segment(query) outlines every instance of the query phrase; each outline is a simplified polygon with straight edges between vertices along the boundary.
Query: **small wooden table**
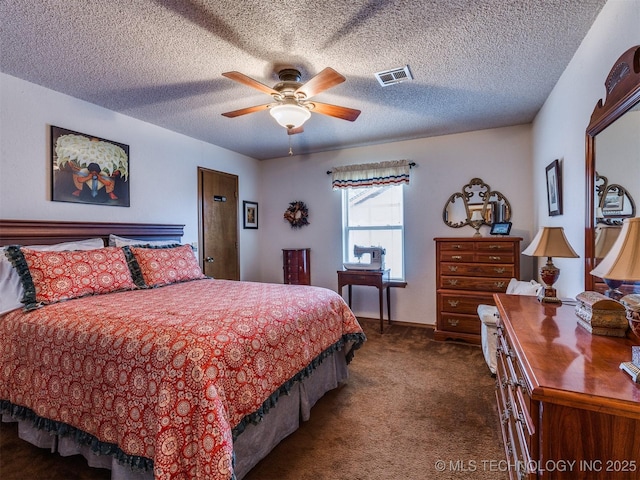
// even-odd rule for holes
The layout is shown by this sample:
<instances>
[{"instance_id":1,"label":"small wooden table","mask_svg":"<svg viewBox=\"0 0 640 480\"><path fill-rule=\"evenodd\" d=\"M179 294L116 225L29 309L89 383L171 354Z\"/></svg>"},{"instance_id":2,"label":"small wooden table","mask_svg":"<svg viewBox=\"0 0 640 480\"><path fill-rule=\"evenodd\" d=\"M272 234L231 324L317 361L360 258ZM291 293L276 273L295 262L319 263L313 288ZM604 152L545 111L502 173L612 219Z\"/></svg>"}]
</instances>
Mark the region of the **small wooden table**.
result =
<instances>
[{"instance_id":1,"label":"small wooden table","mask_svg":"<svg viewBox=\"0 0 640 480\"><path fill-rule=\"evenodd\" d=\"M385 270L370 271L360 270L341 270L337 271L338 277L338 293L342 295L343 286L348 285L348 304L351 308L352 290L352 285L361 285L377 287L379 292L380 333L383 333L384 326L383 313L383 290L386 289L387 303L387 313L389 325L391 323L390 290L391 283L389 279L389 274L390 270Z\"/></svg>"}]
</instances>

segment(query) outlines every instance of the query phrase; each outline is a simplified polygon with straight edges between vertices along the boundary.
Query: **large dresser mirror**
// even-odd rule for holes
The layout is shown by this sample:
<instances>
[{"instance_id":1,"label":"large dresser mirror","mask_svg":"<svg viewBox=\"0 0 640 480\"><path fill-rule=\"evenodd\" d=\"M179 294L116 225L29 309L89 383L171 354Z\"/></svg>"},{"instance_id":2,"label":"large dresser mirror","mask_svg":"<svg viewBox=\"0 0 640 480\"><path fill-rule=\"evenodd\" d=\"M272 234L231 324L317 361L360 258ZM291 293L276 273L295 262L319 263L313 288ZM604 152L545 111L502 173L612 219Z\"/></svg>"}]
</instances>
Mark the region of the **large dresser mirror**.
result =
<instances>
[{"instance_id":1,"label":"large dresser mirror","mask_svg":"<svg viewBox=\"0 0 640 480\"><path fill-rule=\"evenodd\" d=\"M586 217L585 242L585 290L605 291L606 287L601 279L589 274L606 253L617 233L624 218L636 216L635 202L640 198L640 45L628 49L614 64L605 82L606 98L598 102L594 109L586 134ZM620 288L627 293L640 290L640 285L624 285Z\"/></svg>"}]
</instances>

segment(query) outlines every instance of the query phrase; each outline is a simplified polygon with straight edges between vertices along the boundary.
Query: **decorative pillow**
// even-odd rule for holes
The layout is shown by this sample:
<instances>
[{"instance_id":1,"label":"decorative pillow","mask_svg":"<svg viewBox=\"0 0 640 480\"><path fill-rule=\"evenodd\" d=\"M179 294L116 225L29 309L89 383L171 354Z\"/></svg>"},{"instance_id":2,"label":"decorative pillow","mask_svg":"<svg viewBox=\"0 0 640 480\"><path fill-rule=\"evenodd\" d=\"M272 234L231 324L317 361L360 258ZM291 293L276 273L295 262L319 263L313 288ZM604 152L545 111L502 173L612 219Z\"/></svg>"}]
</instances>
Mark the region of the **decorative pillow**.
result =
<instances>
[{"instance_id":1,"label":"decorative pillow","mask_svg":"<svg viewBox=\"0 0 640 480\"><path fill-rule=\"evenodd\" d=\"M509 294L531 296L537 296L538 293L542 285L533 280L529 281L531 282L519 281L513 277L507 287L506 293Z\"/></svg>"},{"instance_id":2,"label":"decorative pillow","mask_svg":"<svg viewBox=\"0 0 640 480\"><path fill-rule=\"evenodd\" d=\"M13 266L3 251L0 255L0 315L24 306L22 302L24 291L20 278L17 271ZM104 247L104 241L100 238L91 238L86 240L71 242L67 242L50 245L34 245L25 247L33 250L44 251L85 250L91 250Z\"/></svg>"},{"instance_id":3,"label":"decorative pillow","mask_svg":"<svg viewBox=\"0 0 640 480\"><path fill-rule=\"evenodd\" d=\"M160 240L152 241L136 239L121 237L110 233L108 242L109 246L115 246L119 247L135 245L138 246L176 246L180 244L178 241L172 240Z\"/></svg>"},{"instance_id":4,"label":"decorative pillow","mask_svg":"<svg viewBox=\"0 0 640 480\"><path fill-rule=\"evenodd\" d=\"M136 265L146 286L154 287L191 280L206 278L201 269L190 245L184 245L175 247L163 248L125 247L133 256L133 261L128 262L135 278L137 272Z\"/></svg>"},{"instance_id":5,"label":"decorative pillow","mask_svg":"<svg viewBox=\"0 0 640 480\"><path fill-rule=\"evenodd\" d=\"M5 251L19 274L24 290L22 302L27 310L43 305L95 294L100 294L123 290L130 290L135 288L124 253L120 247L109 247L85 251L39 251L17 246L9 246Z\"/></svg>"}]
</instances>

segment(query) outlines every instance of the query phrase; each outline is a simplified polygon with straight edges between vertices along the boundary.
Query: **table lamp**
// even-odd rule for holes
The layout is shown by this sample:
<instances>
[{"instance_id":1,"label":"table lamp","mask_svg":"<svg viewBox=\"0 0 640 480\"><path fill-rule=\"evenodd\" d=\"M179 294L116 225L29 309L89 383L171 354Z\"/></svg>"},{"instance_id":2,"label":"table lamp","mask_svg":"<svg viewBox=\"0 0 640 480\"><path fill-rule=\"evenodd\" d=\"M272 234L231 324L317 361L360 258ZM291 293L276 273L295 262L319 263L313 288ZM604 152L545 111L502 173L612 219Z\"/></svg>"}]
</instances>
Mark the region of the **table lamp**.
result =
<instances>
[{"instance_id":1,"label":"table lamp","mask_svg":"<svg viewBox=\"0 0 640 480\"><path fill-rule=\"evenodd\" d=\"M621 230L615 242L609 251L599 264L590 273L595 276L601 277L610 288L605 295L615 298L619 298L623 293L616 289L625 281L632 282L640 281L640 217L637 217L624 220Z\"/></svg>"},{"instance_id":2,"label":"table lamp","mask_svg":"<svg viewBox=\"0 0 640 480\"><path fill-rule=\"evenodd\" d=\"M542 227L534 238L530 245L522 253L525 255L539 257L547 257L547 263L540 268L540 277L545 286L538 295L538 300L544 303L562 303L556 294L556 290L553 285L559 277L560 269L555 266L552 261L552 257L567 258L578 258L577 254L572 248L568 242L564 234L563 227Z\"/></svg>"}]
</instances>

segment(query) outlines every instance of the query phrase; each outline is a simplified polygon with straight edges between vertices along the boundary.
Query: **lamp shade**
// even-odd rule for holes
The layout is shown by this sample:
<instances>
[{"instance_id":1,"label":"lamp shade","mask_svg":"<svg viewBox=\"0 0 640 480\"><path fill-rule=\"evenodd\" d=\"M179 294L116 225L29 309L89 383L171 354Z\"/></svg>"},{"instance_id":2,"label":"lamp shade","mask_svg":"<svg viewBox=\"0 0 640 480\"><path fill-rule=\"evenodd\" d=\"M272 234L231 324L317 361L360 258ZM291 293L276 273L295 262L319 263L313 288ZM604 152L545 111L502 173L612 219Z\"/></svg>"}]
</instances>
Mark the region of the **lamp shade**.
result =
<instances>
[{"instance_id":1,"label":"lamp shade","mask_svg":"<svg viewBox=\"0 0 640 480\"><path fill-rule=\"evenodd\" d=\"M563 227L542 227L534 238L531 243L522 253L529 256L542 257L577 258L578 254L573 249L568 242L564 234Z\"/></svg>"},{"instance_id":2,"label":"lamp shade","mask_svg":"<svg viewBox=\"0 0 640 480\"><path fill-rule=\"evenodd\" d=\"M595 241L595 258L601 259L605 257L612 247L619 235L622 227L617 225L615 226L598 226Z\"/></svg>"},{"instance_id":3,"label":"lamp shade","mask_svg":"<svg viewBox=\"0 0 640 480\"><path fill-rule=\"evenodd\" d=\"M627 281L640 281L640 217L624 220L620 233L608 253L598 265L590 273L595 276L608 279Z\"/></svg>"},{"instance_id":4,"label":"lamp shade","mask_svg":"<svg viewBox=\"0 0 640 480\"><path fill-rule=\"evenodd\" d=\"M309 110L294 104L283 104L272 107L269 111L272 117L282 126L288 129L300 127L310 118L311 114Z\"/></svg>"},{"instance_id":5,"label":"lamp shade","mask_svg":"<svg viewBox=\"0 0 640 480\"><path fill-rule=\"evenodd\" d=\"M481 212L482 211L476 210L474 211L473 212L471 218L472 221L482 221L483 219L483 217Z\"/></svg>"}]
</instances>

